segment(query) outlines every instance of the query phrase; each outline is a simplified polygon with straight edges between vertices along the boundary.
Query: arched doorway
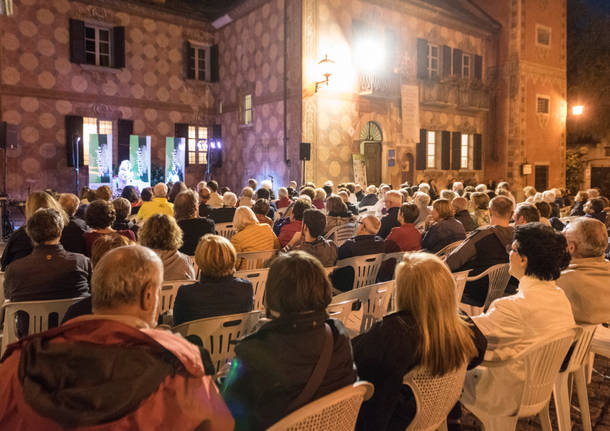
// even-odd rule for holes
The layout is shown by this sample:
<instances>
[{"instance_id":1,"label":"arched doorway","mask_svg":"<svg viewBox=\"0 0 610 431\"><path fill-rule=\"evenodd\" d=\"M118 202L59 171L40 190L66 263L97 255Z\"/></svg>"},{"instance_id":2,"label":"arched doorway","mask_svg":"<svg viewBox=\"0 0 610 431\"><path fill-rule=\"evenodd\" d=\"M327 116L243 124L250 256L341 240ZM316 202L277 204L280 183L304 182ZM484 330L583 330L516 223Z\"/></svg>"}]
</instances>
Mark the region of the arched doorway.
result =
<instances>
[{"instance_id":1,"label":"arched doorway","mask_svg":"<svg viewBox=\"0 0 610 431\"><path fill-rule=\"evenodd\" d=\"M382 180L382 144L383 138L382 131L379 125L372 121L370 121L365 124L360 134L361 148L361 152L363 155L364 153L367 179L367 184L372 184L379 185Z\"/></svg>"}]
</instances>

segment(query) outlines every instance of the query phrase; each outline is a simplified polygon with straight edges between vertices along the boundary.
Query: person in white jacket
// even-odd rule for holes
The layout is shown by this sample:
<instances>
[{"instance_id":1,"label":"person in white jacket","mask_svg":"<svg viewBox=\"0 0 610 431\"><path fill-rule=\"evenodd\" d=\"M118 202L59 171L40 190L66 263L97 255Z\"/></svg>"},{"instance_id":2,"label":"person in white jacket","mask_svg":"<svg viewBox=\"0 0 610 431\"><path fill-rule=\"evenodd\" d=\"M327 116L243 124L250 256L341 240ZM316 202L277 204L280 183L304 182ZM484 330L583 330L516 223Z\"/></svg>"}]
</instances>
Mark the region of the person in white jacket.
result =
<instances>
[{"instance_id":1,"label":"person in white jacket","mask_svg":"<svg viewBox=\"0 0 610 431\"><path fill-rule=\"evenodd\" d=\"M510 252L510 273L519 280L519 291L514 295L498 299L492 303L487 313L471 318L488 340L488 347L485 357L485 361L502 361L513 357L534 344L575 326L570 303L564 292L555 283L562 270L568 266L570 258L565 238L554 230L540 223L527 223L516 228L514 240ZM516 413L518 407L519 395L525 379L525 371L523 362L516 362L510 367L490 367L480 366L468 372L461 401L464 406L473 411L484 411L491 416L508 416Z\"/></svg>"}]
</instances>

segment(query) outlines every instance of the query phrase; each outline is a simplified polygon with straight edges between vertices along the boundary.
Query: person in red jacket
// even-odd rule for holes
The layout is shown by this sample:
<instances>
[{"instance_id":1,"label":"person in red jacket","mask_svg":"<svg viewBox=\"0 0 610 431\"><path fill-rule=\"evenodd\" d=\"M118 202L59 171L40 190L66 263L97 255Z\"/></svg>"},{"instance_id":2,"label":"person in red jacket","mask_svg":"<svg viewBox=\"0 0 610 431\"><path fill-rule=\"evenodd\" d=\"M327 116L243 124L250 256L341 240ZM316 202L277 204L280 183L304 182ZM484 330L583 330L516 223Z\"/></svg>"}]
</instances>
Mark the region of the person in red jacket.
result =
<instances>
[{"instance_id":1,"label":"person in red jacket","mask_svg":"<svg viewBox=\"0 0 610 431\"><path fill-rule=\"evenodd\" d=\"M421 249L421 234L415 227L414 223L417 219L419 215L419 210L415 204L405 203L400 208L397 218L401 225L398 227L394 227L386 239L387 242L392 241L398 245L402 251L413 251Z\"/></svg>"},{"instance_id":2,"label":"person in red jacket","mask_svg":"<svg viewBox=\"0 0 610 431\"><path fill-rule=\"evenodd\" d=\"M303 215L306 210L311 208L311 202L303 198L299 198L295 203L293 209L293 217L290 222L282 226L278 238L280 242L280 247L285 247L289 243L292 238L297 232L301 232L302 228L302 223Z\"/></svg>"},{"instance_id":3,"label":"person in red jacket","mask_svg":"<svg viewBox=\"0 0 610 431\"><path fill-rule=\"evenodd\" d=\"M119 247L104 255L97 265L92 280L92 295L93 315L80 316L57 328L29 336L9 346L0 363L0 430L81 430L94 428L99 431L122 429L158 429L185 430L204 429L214 431L233 430L234 421L211 376L206 374L198 348L170 332L153 328L158 316L159 294L163 277L162 262L152 251L140 246Z\"/></svg>"}]
</instances>

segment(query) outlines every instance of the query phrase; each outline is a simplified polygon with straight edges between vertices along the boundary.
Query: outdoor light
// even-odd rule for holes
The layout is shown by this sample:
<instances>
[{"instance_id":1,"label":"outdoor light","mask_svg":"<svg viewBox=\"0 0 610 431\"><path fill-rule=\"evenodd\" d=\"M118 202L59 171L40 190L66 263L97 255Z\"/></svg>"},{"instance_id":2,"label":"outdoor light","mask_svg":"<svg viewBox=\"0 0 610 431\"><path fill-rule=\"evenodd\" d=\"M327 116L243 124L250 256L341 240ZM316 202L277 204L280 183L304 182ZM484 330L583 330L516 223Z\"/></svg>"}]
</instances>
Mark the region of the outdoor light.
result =
<instances>
[{"instance_id":1,"label":"outdoor light","mask_svg":"<svg viewBox=\"0 0 610 431\"><path fill-rule=\"evenodd\" d=\"M371 73L382 70L386 66L386 60L385 43L384 39L371 32L364 36L355 42L354 58L354 62L358 70L367 73Z\"/></svg>"},{"instance_id":2,"label":"outdoor light","mask_svg":"<svg viewBox=\"0 0 610 431\"><path fill-rule=\"evenodd\" d=\"M329 59L326 53L324 58L318 62L318 64L322 73L321 74L324 78L323 80L315 82L315 93L320 89L318 88L324 84L328 85L330 76L332 76L332 70L334 66L335 62L333 60Z\"/></svg>"},{"instance_id":3,"label":"outdoor light","mask_svg":"<svg viewBox=\"0 0 610 431\"><path fill-rule=\"evenodd\" d=\"M575 115L582 115L584 110L584 106L582 105L576 105L572 107L572 114Z\"/></svg>"},{"instance_id":4,"label":"outdoor light","mask_svg":"<svg viewBox=\"0 0 610 431\"><path fill-rule=\"evenodd\" d=\"M216 145L214 141L211 141L210 146L212 149L216 149Z\"/></svg>"}]
</instances>

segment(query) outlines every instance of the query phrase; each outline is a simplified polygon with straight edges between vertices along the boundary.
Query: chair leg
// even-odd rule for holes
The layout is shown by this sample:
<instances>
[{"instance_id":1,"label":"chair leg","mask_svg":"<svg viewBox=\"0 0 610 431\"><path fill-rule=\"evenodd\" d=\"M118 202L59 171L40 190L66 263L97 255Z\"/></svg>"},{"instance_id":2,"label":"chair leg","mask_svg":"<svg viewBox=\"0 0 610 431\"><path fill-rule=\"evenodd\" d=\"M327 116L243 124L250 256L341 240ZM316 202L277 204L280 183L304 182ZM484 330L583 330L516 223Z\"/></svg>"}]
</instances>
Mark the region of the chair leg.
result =
<instances>
[{"instance_id":1,"label":"chair leg","mask_svg":"<svg viewBox=\"0 0 610 431\"><path fill-rule=\"evenodd\" d=\"M570 399L568 391L568 372L563 372L558 375L553 388L553 397L557 414L558 426L559 431L571 431L570 410Z\"/></svg>"},{"instance_id":2,"label":"chair leg","mask_svg":"<svg viewBox=\"0 0 610 431\"><path fill-rule=\"evenodd\" d=\"M480 418L483 424L484 431L515 431L517 426L518 418L510 416L512 417L487 417L484 419Z\"/></svg>"},{"instance_id":3,"label":"chair leg","mask_svg":"<svg viewBox=\"0 0 610 431\"><path fill-rule=\"evenodd\" d=\"M545 404L547 405L539 412L538 416L541 423L541 425L542 431L552 431L552 428L550 419L549 408L549 404Z\"/></svg>"},{"instance_id":4,"label":"chair leg","mask_svg":"<svg viewBox=\"0 0 610 431\"><path fill-rule=\"evenodd\" d=\"M594 365L595 353L591 352L590 351L588 358L586 362L587 366L586 373L586 380L587 384L590 384L591 382L592 377L592 373Z\"/></svg>"},{"instance_id":5,"label":"chair leg","mask_svg":"<svg viewBox=\"0 0 610 431\"><path fill-rule=\"evenodd\" d=\"M583 366L574 372L574 379L580 408L583 427L583 431L592 431L592 427L590 413L588 398L587 387L584 366Z\"/></svg>"}]
</instances>

